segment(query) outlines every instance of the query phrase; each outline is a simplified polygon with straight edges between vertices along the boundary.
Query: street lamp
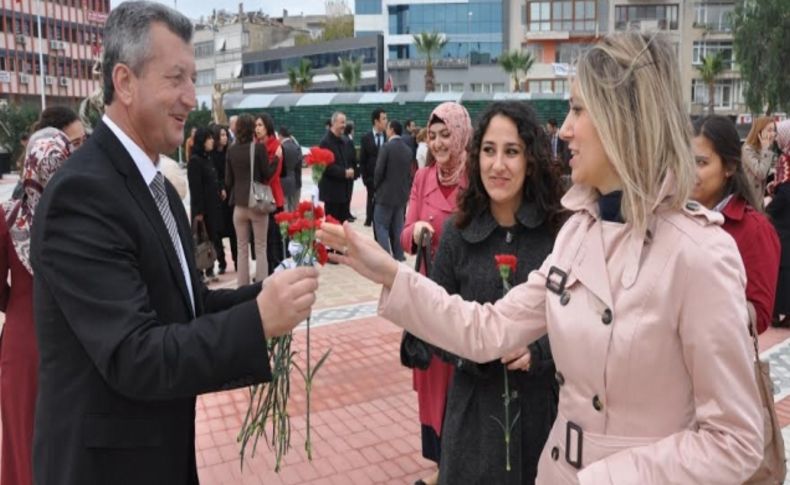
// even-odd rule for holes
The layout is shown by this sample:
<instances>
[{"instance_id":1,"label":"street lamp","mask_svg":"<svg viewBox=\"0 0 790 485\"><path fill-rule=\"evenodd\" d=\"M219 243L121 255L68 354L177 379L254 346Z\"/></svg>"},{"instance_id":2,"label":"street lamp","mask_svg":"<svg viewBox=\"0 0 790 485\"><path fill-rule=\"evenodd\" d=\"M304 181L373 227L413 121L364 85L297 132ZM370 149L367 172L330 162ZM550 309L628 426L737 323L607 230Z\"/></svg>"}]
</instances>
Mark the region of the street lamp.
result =
<instances>
[{"instance_id":1,"label":"street lamp","mask_svg":"<svg viewBox=\"0 0 790 485\"><path fill-rule=\"evenodd\" d=\"M471 48L472 40L471 25L473 13L472 11L468 11L468 33L467 31L468 39L468 65L471 66Z\"/></svg>"}]
</instances>

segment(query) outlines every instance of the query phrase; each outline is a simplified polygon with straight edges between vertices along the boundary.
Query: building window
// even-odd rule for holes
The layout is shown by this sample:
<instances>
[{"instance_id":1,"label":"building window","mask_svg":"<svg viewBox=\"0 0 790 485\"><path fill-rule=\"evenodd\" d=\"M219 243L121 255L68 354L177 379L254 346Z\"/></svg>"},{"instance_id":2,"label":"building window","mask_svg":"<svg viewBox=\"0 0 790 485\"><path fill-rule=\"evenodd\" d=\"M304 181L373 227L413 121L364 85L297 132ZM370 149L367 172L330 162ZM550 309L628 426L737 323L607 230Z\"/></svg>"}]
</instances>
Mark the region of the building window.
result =
<instances>
[{"instance_id":1,"label":"building window","mask_svg":"<svg viewBox=\"0 0 790 485\"><path fill-rule=\"evenodd\" d=\"M215 73L213 69L203 70L197 71L196 82L195 84L198 86L205 86L212 85L215 79Z\"/></svg>"},{"instance_id":2,"label":"building window","mask_svg":"<svg viewBox=\"0 0 790 485\"><path fill-rule=\"evenodd\" d=\"M572 64L581 57L583 53L591 48L591 44L569 43L562 43L557 46L555 53L555 62L559 63Z\"/></svg>"},{"instance_id":3,"label":"building window","mask_svg":"<svg viewBox=\"0 0 790 485\"><path fill-rule=\"evenodd\" d=\"M207 41L205 42L199 42L194 45L195 55L196 58L209 57L214 54L214 41Z\"/></svg>"},{"instance_id":4,"label":"building window","mask_svg":"<svg viewBox=\"0 0 790 485\"><path fill-rule=\"evenodd\" d=\"M472 92L479 93L500 93L506 91L504 83L472 83L470 86Z\"/></svg>"},{"instance_id":5,"label":"building window","mask_svg":"<svg viewBox=\"0 0 790 485\"><path fill-rule=\"evenodd\" d=\"M662 30L678 30L678 14L679 8L678 4L670 5L656 4L658 5L641 5L615 6L615 29L621 31L631 29L640 30L645 23L650 23L655 22L655 28Z\"/></svg>"},{"instance_id":6,"label":"building window","mask_svg":"<svg viewBox=\"0 0 790 485\"><path fill-rule=\"evenodd\" d=\"M695 17L694 26L708 29L714 31L727 32L731 31L732 26L731 21L731 16L734 10L734 3L699 3L695 5Z\"/></svg>"},{"instance_id":7,"label":"building window","mask_svg":"<svg viewBox=\"0 0 790 485\"><path fill-rule=\"evenodd\" d=\"M436 92L457 92L459 93L464 91L463 83L439 83L436 87Z\"/></svg>"},{"instance_id":8,"label":"building window","mask_svg":"<svg viewBox=\"0 0 790 485\"><path fill-rule=\"evenodd\" d=\"M533 32L546 31L551 31L551 2L547 1L531 1L529 4L529 31Z\"/></svg>"},{"instance_id":9,"label":"building window","mask_svg":"<svg viewBox=\"0 0 790 485\"><path fill-rule=\"evenodd\" d=\"M544 47L542 43L528 43L525 49L533 58L537 63L544 63Z\"/></svg>"},{"instance_id":10,"label":"building window","mask_svg":"<svg viewBox=\"0 0 790 485\"><path fill-rule=\"evenodd\" d=\"M733 55L733 47L732 42L714 42L698 41L693 43L692 54L692 65L698 66L702 64L702 59L710 55L714 55L717 53L721 53L724 64L727 69L732 69L735 62Z\"/></svg>"},{"instance_id":11,"label":"building window","mask_svg":"<svg viewBox=\"0 0 790 485\"><path fill-rule=\"evenodd\" d=\"M566 79L561 79L557 80L554 80L554 92L558 94L567 94L570 92L568 80Z\"/></svg>"},{"instance_id":12,"label":"building window","mask_svg":"<svg viewBox=\"0 0 790 485\"><path fill-rule=\"evenodd\" d=\"M374 15L382 13L382 0L356 0L355 5L355 15Z\"/></svg>"},{"instance_id":13,"label":"building window","mask_svg":"<svg viewBox=\"0 0 790 485\"><path fill-rule=\"evenodd\" d=\"M597 20L596 2L591 0L555 0L551 1L528 1L528 18L528 32L563 31L591 32L595 31Z\"/></svg>"},{"instance_id":14,"label":"building window","mask_svg":"<svg viewBox=\"0 0 790 485\"><path fill-rule=\"evenodd\" d=\"M552 80L530 80L528 84L529 92L534 93L553 93L552 86Z\"/></svg>"},{"instance_id":15,"label":"building window","mask_svg":"<svg viewBox=\"0 0 790 485\"><path fill-rule=\"evenodd\" d=\"M729 109L733 107L735 92L735 80L731 79L717 80L714 86L714 108ZM696 79L692 81L692 103L708 106L709 89L708 85L701 80Z\"/></svg>"}]
</instances>

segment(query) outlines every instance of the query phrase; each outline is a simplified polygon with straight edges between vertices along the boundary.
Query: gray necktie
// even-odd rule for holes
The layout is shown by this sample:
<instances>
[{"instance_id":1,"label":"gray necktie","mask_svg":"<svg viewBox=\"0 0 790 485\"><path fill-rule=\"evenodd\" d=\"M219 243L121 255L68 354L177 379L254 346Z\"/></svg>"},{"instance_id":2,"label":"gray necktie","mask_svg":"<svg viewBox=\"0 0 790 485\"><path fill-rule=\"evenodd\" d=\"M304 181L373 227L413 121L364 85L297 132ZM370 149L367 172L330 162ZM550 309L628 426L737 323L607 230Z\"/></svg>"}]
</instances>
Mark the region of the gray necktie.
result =
<instances>
[{"instance_id":1,"label":"gray necktie","mask_svg":"<svg viewBox=\"0 0 790 485\"><path fill-rule=\"evenodd\" d=\"M189 274L188 268L183 268L183 261L187 261L186 260L174 217L170 208L166 192L164 176L161 172L157 173L150 185L154 198L155 202L170 236L172 242L178 258L183 273Z\"/></svg>"}]
</instances>

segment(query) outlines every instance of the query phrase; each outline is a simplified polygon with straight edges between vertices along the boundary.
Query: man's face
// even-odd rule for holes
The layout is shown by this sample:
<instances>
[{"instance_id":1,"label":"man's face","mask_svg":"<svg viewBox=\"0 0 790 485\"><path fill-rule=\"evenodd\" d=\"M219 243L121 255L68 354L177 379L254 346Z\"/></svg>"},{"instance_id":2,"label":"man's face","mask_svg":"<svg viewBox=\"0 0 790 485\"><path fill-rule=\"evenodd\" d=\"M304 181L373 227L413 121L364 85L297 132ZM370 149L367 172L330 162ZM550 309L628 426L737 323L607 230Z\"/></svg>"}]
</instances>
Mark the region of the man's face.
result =
<instances>
[{"instance_id":1,"label":"man's face","mask_svg":"<svg viewBox=\"0 0 790 485\"><path fill-rule=\"evenodd\" d=\"M551 124L547 124L547 130L548 134L553 136L556 132L557 131L557 127L555 125Z\"/></svg>"},{"instance_id":2,"label":"man's face","mask_svg":"<svg viewBox=\"0 0 790 485\"><path fill-rule=\"evenodd\" d=\"M406 130L411 133L414 130L415 124L413 121L409 121L405 127Z\"/></svg>"},{"instance_id":3,"label":"man's face","mask_svg":"<svg viewBox=\"0 0 790 485\"><path fill-rule=\"evenodd\" d=\"M346 124L346 115L342 114L337 115L335 119L332 123L330 128L332 132L335 136L340 137L344 132Z\"/></svg>"},{"instance_id":4,"label":"man's face","mask_svg":"<svg viewBox=\"0 0 790 485\"><path fill-rule=\"evenodd\" d=\"M149 29L151 58L147 62L138 76L130 72L129 94L124 101L132 129L137 136L138 141L149 156L153 154L170 153L183 143L184 126L188 115L196 106L195 83L196 72L193 47L171 32L162 23L153 23Z\"/></svg>"},{"instance_id":5,"label":"man's face","mask_svg":"<svg viewBox=\"0 0 790 485\"><path fill-rule=\"evenodd\" d=\"M385 130L388 126L388 121L387 114L385 113L381 113L376 121L374 125L375 129L379 132L384 132Z\"/></svg>"},{"instance_id":6,"label":"man's face","mask_svg":"<svg viewBox=\"0 0 790 485\"><path fill-rule=\"evenodd\" d=\"M387 126L386 131L386 135L388 139L393 137L395 134L394 130L392 128L391 124L388 123Z\"/></svg>"}]
</instances>

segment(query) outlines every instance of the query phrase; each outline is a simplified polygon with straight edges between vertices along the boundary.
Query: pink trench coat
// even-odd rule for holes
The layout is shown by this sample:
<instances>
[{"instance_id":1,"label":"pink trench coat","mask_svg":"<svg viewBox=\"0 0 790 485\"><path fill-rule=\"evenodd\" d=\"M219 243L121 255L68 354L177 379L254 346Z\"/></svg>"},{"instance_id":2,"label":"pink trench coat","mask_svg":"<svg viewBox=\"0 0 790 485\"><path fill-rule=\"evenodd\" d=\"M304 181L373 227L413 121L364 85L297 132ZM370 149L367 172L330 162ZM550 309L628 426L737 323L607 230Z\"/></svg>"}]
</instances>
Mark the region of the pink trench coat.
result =
<instances>
[{"instance_id":1,"label":"pink trench coat","mask_svg":"<svg viewBox=\"0 0 790 485\"><path fill-rule=\"evenodd\" d=\"M745 291L745 272L733 239L717 226L723 218L690 201L682 213L659 204L650 217L648 235L639 236L626 225L599 221L595 195L587 189L573 186L562 203L575 213L559 233L554 249L541 268L494 305L477 305L446 294L439 286L402 265L391 289L383 292L378 313L424 339L471 360L487 362L528 344L548 331L560 382L559 414L540 458L537 483L544 485L742 484L753 473L762 459L763 417L753 369ZM563 287L558 271L568 273Z\"/></svg>"}]
</instances>

